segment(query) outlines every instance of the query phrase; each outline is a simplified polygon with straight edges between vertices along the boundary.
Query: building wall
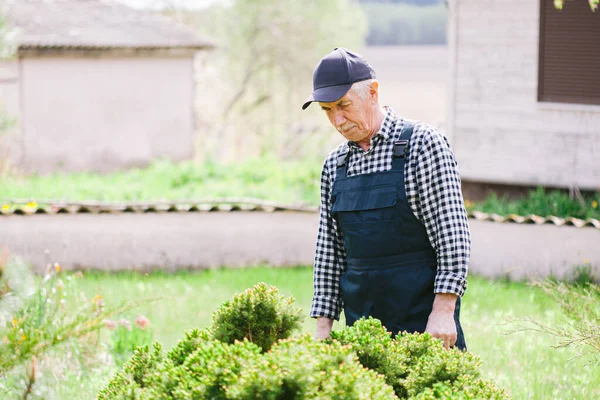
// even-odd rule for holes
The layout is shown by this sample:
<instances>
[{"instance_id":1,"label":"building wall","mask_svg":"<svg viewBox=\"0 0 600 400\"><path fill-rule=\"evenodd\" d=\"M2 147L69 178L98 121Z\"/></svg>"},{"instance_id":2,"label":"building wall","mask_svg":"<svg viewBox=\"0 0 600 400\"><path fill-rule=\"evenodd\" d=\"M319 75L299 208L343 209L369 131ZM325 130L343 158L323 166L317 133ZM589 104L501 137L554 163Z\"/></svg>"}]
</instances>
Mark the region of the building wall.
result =
<instances>
[{"instance_id":1,"label":"building wall","mask_svg":"<svg viewBox=\"0 0 600 400\"><path fill-rule=\"evenodd\" d=\"M539 22L539 0L526 1L512 0L450 0L449 35L451 81L449 100L449 130L460 166L461 176L466 180L508 184L543 185L561 187L578 187L582 189L600 190L600 106L541 103L537 101Z\"/></svg>"},{"instance_id":2,"label":"building wall","mask_svg":"<svg viewBox=\"0 0 600 400\"><path fill-rule=\"evenodd\" d=\"M6 130L0 131L0 173L20 163L23 155L22 140L20 125L21 118L20 111L19 64L18 60L0 60L0 111L2 118L10 120L10 123Z\"/></svg>"},{"instance_id":3,"label":"building wall","mask_svg":"<svg viewBox=\"0 0 600 400\"><path fill-rule=\"evenodd\" d=\"M57 170L79 171L90 170L104 172L124 167L145 165L154 158L165 157L176 160L191 158L193 154L194 131L193 100L193 63L191 57L170 58L148 57L49 57L26 57L21 60L22 129L24 153L21 166L27 172L48 173Z\"/></svg>"}]
</instances>

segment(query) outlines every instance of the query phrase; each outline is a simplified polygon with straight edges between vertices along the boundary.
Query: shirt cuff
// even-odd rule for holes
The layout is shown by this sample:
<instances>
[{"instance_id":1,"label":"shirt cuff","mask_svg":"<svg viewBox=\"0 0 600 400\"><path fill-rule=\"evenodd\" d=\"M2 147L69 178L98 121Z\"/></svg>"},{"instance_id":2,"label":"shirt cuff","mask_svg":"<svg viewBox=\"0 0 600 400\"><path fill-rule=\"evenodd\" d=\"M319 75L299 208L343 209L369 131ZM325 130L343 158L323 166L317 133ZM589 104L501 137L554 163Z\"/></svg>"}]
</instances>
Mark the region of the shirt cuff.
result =
<instances>
[{"instance_id":1,"label":"shirt cuff","mask_svg":"<svg viewBox=\"0 0 600 400\"><path fill-rule=\"evenodd\" d=\"M341 299L330 297L320 296L313 297L310 315L311 318L316 318L323 317L334 320L339 320L342 307L342 303Z\"/></svg>"},{"instance_id":2,"label":"shirt cuff","mask_svg":"<svg viewBox=\"0 0 600 400\"><path fill-rule=\"evenodd\" d=\"M454 294L460 297L464 296L467 286L467 281L465 276L457 274L452 272L444 271L439 271L435 279L434 288L434 293L449 293Z\"/></svg>"}]
</instances>

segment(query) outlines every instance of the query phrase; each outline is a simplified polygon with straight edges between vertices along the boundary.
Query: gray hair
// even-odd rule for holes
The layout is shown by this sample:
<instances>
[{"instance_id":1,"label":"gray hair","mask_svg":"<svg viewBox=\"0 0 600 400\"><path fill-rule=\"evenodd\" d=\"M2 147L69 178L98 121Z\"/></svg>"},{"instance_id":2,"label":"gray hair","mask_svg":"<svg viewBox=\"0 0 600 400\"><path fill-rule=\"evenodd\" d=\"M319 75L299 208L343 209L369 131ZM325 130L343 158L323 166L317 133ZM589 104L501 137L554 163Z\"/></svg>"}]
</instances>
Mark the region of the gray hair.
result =
<instances>
[{"instance_id":1,"label":"gray hair","mask_svg":"<svg viewBox=\"0 0 600 400\"><path fill-rule=\"evenodd\" d=\"M356 82L353 84L351 88L354 92L360 96L363 101L367 98L370 88L371 84L376 80L374 79L368 79L362 81Z\"/></svg>"}]
</instances>

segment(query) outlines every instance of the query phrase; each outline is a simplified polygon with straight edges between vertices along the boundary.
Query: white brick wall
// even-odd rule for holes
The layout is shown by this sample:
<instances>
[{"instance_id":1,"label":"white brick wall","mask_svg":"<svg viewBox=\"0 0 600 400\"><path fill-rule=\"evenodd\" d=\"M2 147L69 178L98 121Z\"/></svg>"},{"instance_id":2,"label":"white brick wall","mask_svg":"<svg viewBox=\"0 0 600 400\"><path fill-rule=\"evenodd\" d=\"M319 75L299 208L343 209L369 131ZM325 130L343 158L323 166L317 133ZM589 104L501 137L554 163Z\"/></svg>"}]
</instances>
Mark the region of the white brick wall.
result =
<instances>
[{"instance_id":1,"label":"white brick wall","mask_svg":"<svg viewBox=\"0 0 600 400\"><path fill-rule=\"evenodd\" d=\"M583 189L600 189L600 106L538 103L537 99L539 20L539 0L450 0L449 44L451 79L449 93L449 134L458 159L462 178L466 180L500 183L555 186L562 187L578 186Z\"/></svg>"}]
</instances>

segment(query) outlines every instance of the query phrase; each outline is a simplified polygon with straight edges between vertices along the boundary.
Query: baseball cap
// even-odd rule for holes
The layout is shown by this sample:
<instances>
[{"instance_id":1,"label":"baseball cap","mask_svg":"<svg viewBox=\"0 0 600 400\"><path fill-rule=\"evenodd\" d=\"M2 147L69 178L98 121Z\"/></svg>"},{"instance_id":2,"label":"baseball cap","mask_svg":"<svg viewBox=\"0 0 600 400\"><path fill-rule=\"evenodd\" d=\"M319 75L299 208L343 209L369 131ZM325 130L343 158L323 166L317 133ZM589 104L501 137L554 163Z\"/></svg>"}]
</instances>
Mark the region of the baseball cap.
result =
<instances>
[{"instance_id":1,"label":"baseball cap","mask_svg":"<svg viewBox=\"0 0 600 400\"><path fill-rule=\"evenodd\" d=\"M304 110L313 102L332 102L337 100L344 96L355 82L376 78L373 68L359 55L349 50L342 47L338 47L321 59L317 65L313 73L313 92L307 99L301 108Z\"/></svg>"}]
</instances>

